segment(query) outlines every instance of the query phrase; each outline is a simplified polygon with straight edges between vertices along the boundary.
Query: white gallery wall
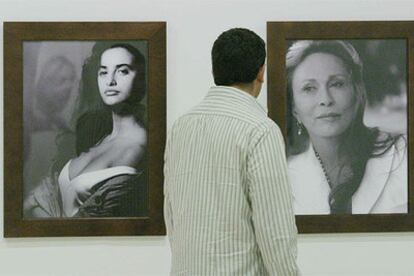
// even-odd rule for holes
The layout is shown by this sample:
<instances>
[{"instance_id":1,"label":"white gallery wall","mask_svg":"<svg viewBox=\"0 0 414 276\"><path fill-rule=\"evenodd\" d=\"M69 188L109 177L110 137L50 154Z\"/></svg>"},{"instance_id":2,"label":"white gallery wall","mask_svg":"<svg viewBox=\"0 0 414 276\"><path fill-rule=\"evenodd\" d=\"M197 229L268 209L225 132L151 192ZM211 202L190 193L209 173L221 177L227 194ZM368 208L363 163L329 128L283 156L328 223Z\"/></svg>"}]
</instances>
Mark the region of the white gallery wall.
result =
<instances>
[{"instance_id":1,"label":"white gallery wall","mask_svg":"<svg viewBox=\"0 0 414 276\"><path fill-rule=\"evenodd\" d=\"M370 0L327 0L323 1L299 0L275 0L271 1L257 0L208 0L204 1L186 0L127 0L66 0L0 0L1 40L3 39L3 21L167 21L167 123L168 129L177 118L202 99L209 87L213 85L211 70L210 51L214 40L223 31L233 27L244 27L252 29L266 39L266 21L409 20L414 20L414 1ZM3 188L0 192L0 275L168 275L170 264L170 255L168 242L165 237L120 237L3 239ZM304 275L330 276L339 275L391 275L414 275L414 233L317 234L299 236L299 264ZM261 105L266 106L267 90L265 86L259 98ZM3 152L3 127L0 128L0 151ZM3 69L1 65L0 70L0 88L3 92ZM3 65L3 43L0 43L0 58ZM3 97L0 97L1 115L3 112ZM0 170L2 180L3 170Z\"/></svg>"}]
</instances>

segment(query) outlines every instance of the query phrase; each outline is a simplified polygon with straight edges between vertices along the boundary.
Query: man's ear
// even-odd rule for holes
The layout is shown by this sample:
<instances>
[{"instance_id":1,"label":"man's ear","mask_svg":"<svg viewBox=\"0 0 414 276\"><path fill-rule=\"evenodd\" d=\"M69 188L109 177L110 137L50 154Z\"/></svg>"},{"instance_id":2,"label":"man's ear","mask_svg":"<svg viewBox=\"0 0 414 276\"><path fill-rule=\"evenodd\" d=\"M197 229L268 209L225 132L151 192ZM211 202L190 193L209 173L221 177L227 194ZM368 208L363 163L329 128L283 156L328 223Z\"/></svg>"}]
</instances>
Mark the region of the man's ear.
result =
<instances>
[{"instance_id":1,"label":"man's ear","mask_svg":"<svg viewBox=\"0 0 414 276\"><path fill-rule=\"evenodd\" d=\"M265 66L265 65L264 63L259 69L259 71L256 78L258 82L263 83L264 83Z\"/></svg>"}]
</instances>

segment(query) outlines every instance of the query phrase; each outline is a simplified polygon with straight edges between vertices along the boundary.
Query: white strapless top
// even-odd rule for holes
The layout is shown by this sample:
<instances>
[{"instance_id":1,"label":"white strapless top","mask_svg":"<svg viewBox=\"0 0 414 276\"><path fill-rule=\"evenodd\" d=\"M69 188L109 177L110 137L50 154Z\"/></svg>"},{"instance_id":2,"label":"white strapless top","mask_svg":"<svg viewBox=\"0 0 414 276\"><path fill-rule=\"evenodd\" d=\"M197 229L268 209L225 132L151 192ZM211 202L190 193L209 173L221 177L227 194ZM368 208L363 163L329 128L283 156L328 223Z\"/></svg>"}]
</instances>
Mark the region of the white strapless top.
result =
<instances>
[{"instance_id":1,"label":"white strapless top","mask_svg":"<svg viewBox=\"0 0 414 276\"><path fill-rule=\"evenodd\" d=\"M105 180L119 175L128 174L132 175L137 173L137 169L127 166L116 166L80 174L72 179L69 176L69 167L72 160L69 160L64 167L61 172L58 179L60 191L61 192L63 208L63 213L65 217L73 217L78 212L79 208L90 195L90 191L93 186Z\"/></svg>"}]
</instances>

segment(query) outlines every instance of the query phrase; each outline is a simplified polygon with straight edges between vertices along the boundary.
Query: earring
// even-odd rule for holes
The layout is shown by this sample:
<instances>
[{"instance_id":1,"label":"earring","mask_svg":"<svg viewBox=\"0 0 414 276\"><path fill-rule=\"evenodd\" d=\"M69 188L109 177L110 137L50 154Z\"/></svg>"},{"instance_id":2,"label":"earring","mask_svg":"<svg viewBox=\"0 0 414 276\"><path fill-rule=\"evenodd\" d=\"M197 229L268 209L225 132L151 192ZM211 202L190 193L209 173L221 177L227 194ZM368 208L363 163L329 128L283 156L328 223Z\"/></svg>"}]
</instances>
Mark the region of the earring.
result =
<instances>
[{"instance_id":1,"label":"earring","mask_svg":"<svg viewBox=\"0 0 414 276\"><path fill-rule=\"evenodd\" d=\"M296 119L297 130L297 134L300 136L302 133L303 127L301 123L297 120Z\"/></svg>"}]
</instances>

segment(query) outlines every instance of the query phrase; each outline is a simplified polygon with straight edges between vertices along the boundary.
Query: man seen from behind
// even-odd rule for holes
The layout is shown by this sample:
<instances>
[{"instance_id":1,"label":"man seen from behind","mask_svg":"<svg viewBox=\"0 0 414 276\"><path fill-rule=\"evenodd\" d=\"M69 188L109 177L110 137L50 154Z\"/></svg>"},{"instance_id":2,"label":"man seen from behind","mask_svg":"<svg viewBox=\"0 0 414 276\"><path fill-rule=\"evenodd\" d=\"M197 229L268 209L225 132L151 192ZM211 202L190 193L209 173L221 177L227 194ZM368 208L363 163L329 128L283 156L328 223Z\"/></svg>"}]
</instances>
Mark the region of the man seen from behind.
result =
<instances>
[{"instance_id":1,"label":"man seen from behind","mask_svg":"<svg viewBox=\"0 0 414 276\"><path fill-rule=\"evenodd\" d=\"M212 51L213 77L216 85L209 90L203 101L189 112L177 120L168 136L165 157L165 207L165 219L172 252L171 275L278 275L283 276L298 275L298 269L296 264L297 232L293 210L291 190L288 182L283 137L277 125L267 117L266 113L256 100L264 81L265 43L258 35L247 29L235 28L222 33L214 43Z\"/></svg>"}]
</instances>

